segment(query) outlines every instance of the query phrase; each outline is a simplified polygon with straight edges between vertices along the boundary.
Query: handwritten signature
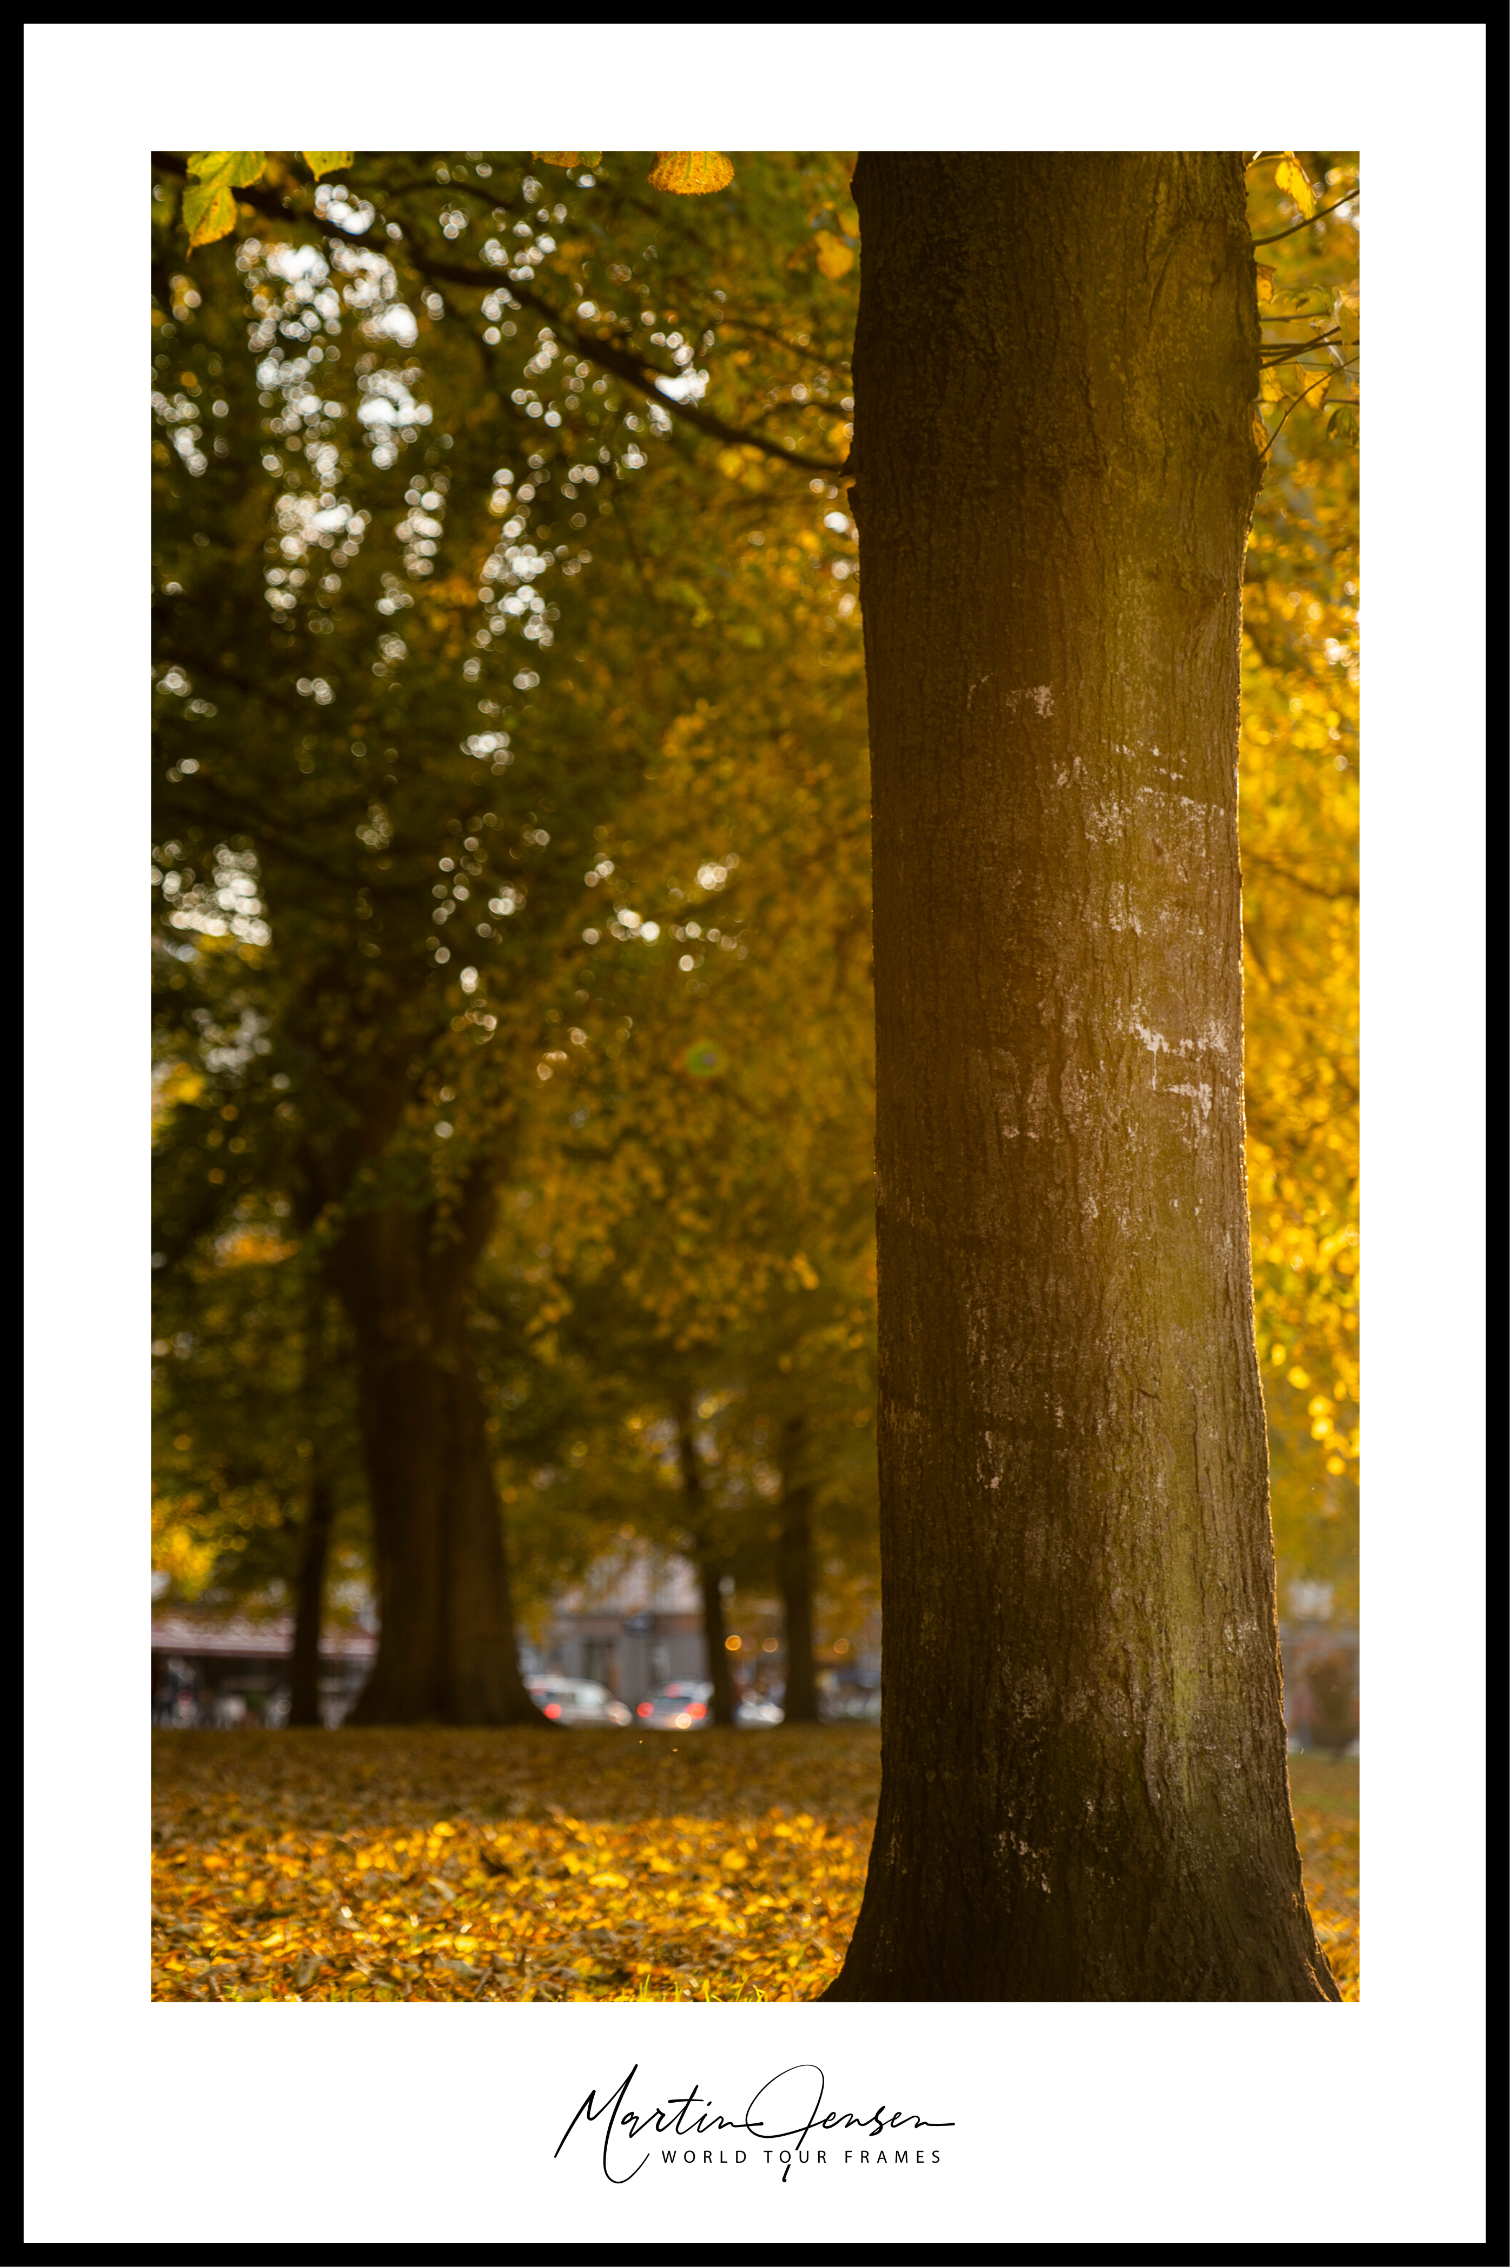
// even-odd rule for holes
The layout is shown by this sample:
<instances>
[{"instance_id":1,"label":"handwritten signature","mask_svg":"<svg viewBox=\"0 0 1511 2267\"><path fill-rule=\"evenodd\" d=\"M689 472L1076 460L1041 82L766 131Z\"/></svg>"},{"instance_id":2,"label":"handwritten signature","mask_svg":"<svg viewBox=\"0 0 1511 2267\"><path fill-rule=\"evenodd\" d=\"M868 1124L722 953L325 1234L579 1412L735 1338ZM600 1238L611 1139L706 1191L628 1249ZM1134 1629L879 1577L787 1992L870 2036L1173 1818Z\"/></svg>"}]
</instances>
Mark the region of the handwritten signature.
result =
<instances>
[{"instance_id":1,"label":"handwritten signature","mask_svg":"<svg viewBox=\"0 0 1511 2267\"><path fill-rule=\"evenodd\" d=\"M626 2099L639 2067L635 2064L613 2092L600 2101L592 2088L574 2114L553 2155L558 2156L580 2121L603 2121L601 2156L604 2174L611 2183L620 2186L638 2174L653 2152L649 2149L627 2170L615 2171L614 2163L624 2163L636 2140L647 2131L680 2136L745 2132L764 2142L790 2141L799 2149L815 2133L859 2129L874 2139L901 2127L936 2129L954 2125L953 2120L929 2120L915 2114L887 2110L885 2103L867 2114L822 2109L826 2080L818 2065L794 2065L758 2086L741 2118L725 2118L694 2088L647 2110L632 2109ZM781 2175L784 2182L791 2168L790 2158Z\"/></svg>"}]
</instances>

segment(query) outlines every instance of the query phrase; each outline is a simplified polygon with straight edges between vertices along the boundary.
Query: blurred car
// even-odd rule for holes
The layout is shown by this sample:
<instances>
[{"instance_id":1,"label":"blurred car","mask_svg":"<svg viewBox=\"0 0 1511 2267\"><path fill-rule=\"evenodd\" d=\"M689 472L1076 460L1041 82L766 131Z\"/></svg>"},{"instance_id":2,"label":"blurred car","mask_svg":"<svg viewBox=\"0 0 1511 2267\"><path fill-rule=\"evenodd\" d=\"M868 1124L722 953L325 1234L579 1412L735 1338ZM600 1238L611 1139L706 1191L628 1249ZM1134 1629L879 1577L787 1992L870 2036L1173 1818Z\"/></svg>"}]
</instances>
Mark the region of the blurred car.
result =
<instances>
[{"instance_id":1,"label":"blurred car","mask_svg":"<svg viewBox=\"0 0 1511 2267\"><path fill-rule=\"evenodd\" d=\"M705 1728L710 1720L709 1706L713 1690L712 1683L679 1681L665 1684L644 1697L637 1705L635 1712L636 1720L648 1729L685 1729Z\"/></svg>"},{"instance_id":2,"label":"blurred car","mask_svg":"<svg viewBox=\"0 0 1511 2267\"><path fill-rule=\"evenodd\" d=\"M678 1681L661 1686L641 1700L636 1707L636 1720L647 1728L685 1730L707 1728L711 1722L712 1684L708 1682ZM748 1728L782 1723L784 1713L775 1702L753 1696L736 1703L735 1725Z\"/></svg>"},{"instance_id":3,"label":"blurred car","mask_svg":"<svg viewBox=\"0 0 1511 2267\"><path fill-rule=\"evenodd\" d=\"M569 1726L625 1726L633 1721L631 1711L600 1683L551 1675L537 1675L526 1678L526 1688L535 1704L548 1719Z\"/></svg>"},{"instance_id":4,"label":"blurred car","mask_svg":"<svg viewBox=\"0 0 1511 2267\"><path fill-rule=\"evenodd\" d=\"M846 1683L821 1692L819 1705L821 1718L826 1722L855 1721L879 1723L881 1713L881 1697L879 1687L869 1687Z\"/></svg>"}]
</instances>

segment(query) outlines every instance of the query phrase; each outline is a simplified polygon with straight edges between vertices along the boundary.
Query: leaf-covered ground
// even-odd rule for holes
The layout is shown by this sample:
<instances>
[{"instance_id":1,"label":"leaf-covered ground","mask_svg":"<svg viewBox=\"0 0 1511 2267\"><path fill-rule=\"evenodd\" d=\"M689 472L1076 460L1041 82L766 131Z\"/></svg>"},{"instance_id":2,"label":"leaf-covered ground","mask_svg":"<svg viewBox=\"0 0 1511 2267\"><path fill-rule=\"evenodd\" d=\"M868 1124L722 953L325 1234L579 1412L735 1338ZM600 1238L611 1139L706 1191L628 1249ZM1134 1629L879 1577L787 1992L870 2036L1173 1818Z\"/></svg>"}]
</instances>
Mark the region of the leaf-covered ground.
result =
<instances>
[{"instance_id":1,"label":"leaf-covered ground","mask_svg":"<svg viewBox=\"0 0 1511 2267\"><path fill-rule=\"evenodd\" d=\"M813 1999L837 1970L860 1903L879 1780L879 1733L860 1725L702 1734L673 1746L665 1736L521 1731L163 1732L154 1735L153 1997L164 1999ZM1357 1766L1293 1758L1293 1789L1308 1897L1345 1998L1358 1997Z\"/></svg>"},{"instance_id":2,"label":"leaf-covered ground","mask_svg":"<svg viewBox=\"0 0 1511 2267\"><path fill-rule=\"evenodd\" d=\"M1345 2000L1359 2000L1359 1804L1357 1759L1327 1760L1312 1756L1290 1757L1292 1804L1302 1862L1304 1884L1317 1932Z\"/></svg>"}]
</instances>

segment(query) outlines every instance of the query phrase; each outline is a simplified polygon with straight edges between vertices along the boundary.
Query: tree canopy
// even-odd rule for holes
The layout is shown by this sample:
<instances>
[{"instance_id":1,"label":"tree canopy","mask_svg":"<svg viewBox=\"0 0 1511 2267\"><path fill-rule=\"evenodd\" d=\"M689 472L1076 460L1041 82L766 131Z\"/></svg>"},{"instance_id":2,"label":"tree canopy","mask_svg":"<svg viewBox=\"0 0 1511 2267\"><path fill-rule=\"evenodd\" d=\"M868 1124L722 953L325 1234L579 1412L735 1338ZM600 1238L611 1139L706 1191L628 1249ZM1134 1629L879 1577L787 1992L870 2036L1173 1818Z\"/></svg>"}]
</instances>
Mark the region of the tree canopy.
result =
<instances>
[{"instance_id":1,"label":"tree canopy","mask_svg":"<svg viewBox=\"0 0 1511 2267\"><path fill-rule=\"evenodd\" d=\"M339 1479L338 1557L355 1569L368 1551L351 1321L311 1293L359 1221L402 1211L459 1264L521 1609L630 1529L686 1545L756 1587L775 1583L785 1438L814 1483L819 1556L837 1617L874 1564L869 817L856 543L847 490L859 234L845 153L739 156L728 180L677 196L666 153L160 153L153 199L158 1284L159 1557L178 1594L263 1595L295 1574L301 1497L316 1450ZM1255 1296L1281 1570L1352 1588L1357 1534L1357 173L1349 153L1278 153L1250 165L1250 219L1260 249L1266 463L1246 566L1241 763L1248 1148ZM688 1415L705 1490L696 1537L674 1442Z\"/></svg>"}]
</instances>

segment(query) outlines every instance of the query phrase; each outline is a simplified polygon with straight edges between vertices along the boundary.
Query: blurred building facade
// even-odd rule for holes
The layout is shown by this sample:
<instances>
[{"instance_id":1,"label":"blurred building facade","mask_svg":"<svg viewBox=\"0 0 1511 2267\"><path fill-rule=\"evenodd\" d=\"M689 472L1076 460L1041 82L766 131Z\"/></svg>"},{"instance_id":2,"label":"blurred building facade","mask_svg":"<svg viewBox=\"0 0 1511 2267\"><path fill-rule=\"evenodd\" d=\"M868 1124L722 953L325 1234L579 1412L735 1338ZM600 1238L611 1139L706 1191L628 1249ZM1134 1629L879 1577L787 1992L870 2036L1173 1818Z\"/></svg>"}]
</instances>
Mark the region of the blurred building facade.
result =
<instances>
[{"instance_id":1,"label":"blurred building facade","mask_svg":"<svg viewBox=\"0 0 1511 2267\"><path fill-rule=\"evenodd\" d=\"M707 1660L698 1572L686 1559L645 1548L602 1563L558 1598L534 1639L520 1638L522 1668L595 1681L632 1706L662 1683L706 1678ZM293 1617L201 1614L153 1609L151 1641L152 1721L165 1727L281 1726L287 1720ZM1332 1618L1330 1600L1296 1584L1279 1629L1288 1743L1294 1751L1339 1754L1357 1750L1359 1738L1359 1632ZM825 1716L875 1719L880 1705L880 1625L819 1650L818 1679ZM740 1693L782 1699L785 1665L779 1611L773 1600L731 1605L731 1631L740 1640L731 1663ZM326 1725L340 1725L354 1703L377 1651L377 1633L369 1626L326 1626L321 1645L320 1708Z\"/></svg>"},{"instance_id":2,"label":"blurred building facade","mask_svg":"<svg viewBox=\"0 0 1511 2267\"><path fill-rule=\"evenodd\" d=\"M579 1582L564 1587L529 1633L519 1632L519 1657L524 1674L553 1674L597 1682L631 1706L665 1683L708 1677L699 1570L687 1558L637 1541L595 1563ZM157 1607L152 1614L152 1720L160 1726L191 1728L279 1727L287 1721L293 1629L292 1615ZM735 1686L739 1696L783 1700L786 1664L780 1603L773 1597L734 1594L726 1586L726 1616ZM880 1619L873 1611L852 1636L819 1647L816 1658L821 1711L830 1718L876 1719L880 1704ZM358 1612L327 1622L321 1641L320 1709L328 1727L342 1723L360 1691L377 1651L377 1620L369 1602Z\"/></svg>"},{"instance_id":3,"label":"blurred building facade","mask_svg":"<svg viewBox=\"0 0 1511 2267\"><path fill-rule=\"evenodd\" d=\"M690 1560L638 1542L594 1564L581 1582L560 1592L536 1641L522 1643L521 1654L527 1673L535 1670L595 1681L631 1705L664 1682L705 1679L707 1659L699 1576Z\"/></svg>"},{"instance_id":4,"label":"blurred building facade","mask_svg":"<svg viewBox=\"0 0 1511 2267\"><path fill-rule=\"evenodd\" d=\"M293 1616L214 1615L154 1610L152 1616L152 1720L166 1726L233 1728L243 1725L278 1727L287 1721ZM341 1723L360 1690L377 1650L376 1630L368 1627L327 1626L322 1634L319 1687L321 1716L328 1726Z\"/></svg>"},{"instance_id":5,"label":"blurred building facade","mask_svg":"<svg viewBox=\"0 0 1511 2267\"><path fill-rule=\"evenodd\" d=\"M596 1563L580 1583L562 1590L535 1645L521 1647L526 1669L591 1679L631 1706L670 1680L706 1680L708 1668L699 1573L689 1559L636 1542ZM780 1603L773 1597L737 1594L726 1580L726 1626L735 1686L739 1696L783 1700L785 1683L785 1650ZM876 1720L880 1702L880 1616L872 1612L854 1637L841 1637L816 1651L821 1710L827 1716Z\"/></svg>"}]
</instances>

